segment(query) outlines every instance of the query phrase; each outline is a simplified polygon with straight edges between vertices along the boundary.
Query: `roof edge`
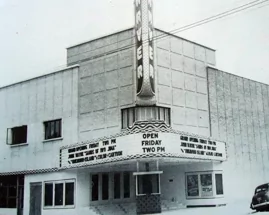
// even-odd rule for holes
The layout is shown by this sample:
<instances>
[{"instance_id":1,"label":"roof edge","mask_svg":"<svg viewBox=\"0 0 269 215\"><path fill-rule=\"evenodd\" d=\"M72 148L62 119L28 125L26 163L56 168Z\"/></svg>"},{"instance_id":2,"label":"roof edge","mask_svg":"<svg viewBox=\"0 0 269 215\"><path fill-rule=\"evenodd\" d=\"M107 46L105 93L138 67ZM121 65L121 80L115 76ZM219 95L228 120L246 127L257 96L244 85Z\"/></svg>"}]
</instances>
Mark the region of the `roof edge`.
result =
<instances>
[{"instance_id":1,"label":"roof edge","mask_svg":"<svg viewBox=\"0 0 269 215\"><path fill-rule=\"evenodd\" d=\"M92 39L84 41L80 43L75 44L67 47L66 49L74 48L74 47L85 44L91 42L101 39L103 39L110 36L121 33L125 31L127 31L135 28L133 27L135 26L127 28L120 30L114 31L113 33L105 34L101 36L97 37L95 37Z\"/></svg>"},{"instance_id":2,"label":"roof edge","mask_svg":"<svg viewBox=\"0 0 269 215\"><path fill-rule=\"evenodd\" d=\"M264 85L269 86L269 83L266 83L259 81L249 78L245 77L239 75L224 71L225 70L218 69L218 68L211 65L207 65L207 68L215 70L219 72L222 72L226 74L234 76L240 78L245 79L249 81L250 81Z\"/></svg>"},{"instance_id":3,"label":"roof edge","mask_svg":"<svg viewBox=\"0 0 269 215\"><path fill-rule=\"evenodd\" d=\"M36 79L41 78L46 76L55 74L56 73L63 72L63 71L79 67L79 64L75 64L75 65L65 67L61 69L56 70L52 72L46 73L42 75L37 76L30 78L20 81L10 84L6 85L0 87L0 90L2 90L2 89L10 87L14 85L21 84L25 82L26 82Z\"/></svg>"},{"instance_id":4,"label":"roof edge","mask_svg":"<svg viewBox=\"0 0 269 215\"><path fill-rule=\"evenodd\" d=\"M201 44L187 39L180 36L177 36L177 35L166 31L159 28L157 28L155 27L154 29L170 35L173 36L174 36L181 39L192 43L203 47L211 50L216 52L216 49L211 48L207 46Z\"/></svg>"},{"instance_id":5,"label":"roof edge","mask_svg":"<svg viewBox=\"0 0 269 215\"><path fill-rule=\"evenodd\" d=\"M66 49L74 48L74 47L85 44L91 42L101 39L103 39L110 36L124 32L135 28L133 27L135 26L131 27L116 31L112 33L106 34L102 36L96 37L92 39L88 40L68 46ZM203 47L209 49L213 51L216 51L216 49L211 48L202 44L189 40L180 36L178 36L169 32L156 27L154 27L154 30L157 30L170 35L192 43Z\"/></svg>"}]
</instances>

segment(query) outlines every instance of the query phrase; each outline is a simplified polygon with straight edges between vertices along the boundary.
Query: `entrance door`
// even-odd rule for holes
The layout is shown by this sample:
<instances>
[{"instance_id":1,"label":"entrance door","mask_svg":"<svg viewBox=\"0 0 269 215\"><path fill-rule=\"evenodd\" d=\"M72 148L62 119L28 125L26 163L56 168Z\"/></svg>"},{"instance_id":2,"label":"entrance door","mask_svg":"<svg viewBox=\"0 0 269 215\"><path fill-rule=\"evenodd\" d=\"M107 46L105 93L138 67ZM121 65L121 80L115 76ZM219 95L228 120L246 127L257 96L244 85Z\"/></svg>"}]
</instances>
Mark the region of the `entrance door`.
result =
<instances>
[{"instance_id":1,"label":"entrance door","mask_svg":"<svg viewBox=\"0 0 269 215\"><path fill-rule=\"evenodd\" d=\"M28 215L41 215L41 209L42 191L42 183L40 182L36 183L30 183L30 214Z\"/></svg>"},{"instance_id":2,"label":"entrance door","mask_svg":"<svg viewBox=\"0 0 269 215\"><path fill-rule=\"evenodd\" d=\"M136 198L137 214L148 214L161 213L161 203L160 182L160 173L162 172L158 172L154 171L156 172L138 172L133 174L136 175Z\"/></svg>"}]
</instances>

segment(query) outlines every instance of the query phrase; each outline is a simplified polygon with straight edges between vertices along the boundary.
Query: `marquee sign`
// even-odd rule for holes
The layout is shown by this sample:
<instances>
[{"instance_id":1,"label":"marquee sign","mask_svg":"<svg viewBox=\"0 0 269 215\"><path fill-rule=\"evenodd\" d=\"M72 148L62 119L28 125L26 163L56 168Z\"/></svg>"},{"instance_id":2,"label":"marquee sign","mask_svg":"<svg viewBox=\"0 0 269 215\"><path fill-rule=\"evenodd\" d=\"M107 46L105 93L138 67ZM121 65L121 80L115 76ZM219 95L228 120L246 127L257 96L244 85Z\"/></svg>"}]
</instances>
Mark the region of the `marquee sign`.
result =
<instances>
[{"instance_id":1,"label":"marquee sign","mask_svg":"<svg viewBox=\"0 0 269 215\"><path fill-rule=\"evenodd\" d=\"M154 61L153 38L153 27L152 4L152 0L135 0L135 17L136 53L136 64L137 86L137 95L144 97L150 97L154 96L155 92L154 79Z\"/></svg>"},{"instance_id":2,"label":"marquee sign","mask_svg":"<svg viewBox=\"0 0 269 215\"><path fill-rule=\"evenodd\" d=\"M158 132L151 132L149 133L139 133L127 135L95 142L87 142L79 145L75 145L61 149L60 159L61 161L61 167L70 167L78 165L91 165L100 163L131 159L150 156L151 157L170 157L183 158L196 159L209 160L222 161L226 160L226 148L225 143L217 141L213 141L205 139L172 133Z\"/></svg>"}]
</instances>

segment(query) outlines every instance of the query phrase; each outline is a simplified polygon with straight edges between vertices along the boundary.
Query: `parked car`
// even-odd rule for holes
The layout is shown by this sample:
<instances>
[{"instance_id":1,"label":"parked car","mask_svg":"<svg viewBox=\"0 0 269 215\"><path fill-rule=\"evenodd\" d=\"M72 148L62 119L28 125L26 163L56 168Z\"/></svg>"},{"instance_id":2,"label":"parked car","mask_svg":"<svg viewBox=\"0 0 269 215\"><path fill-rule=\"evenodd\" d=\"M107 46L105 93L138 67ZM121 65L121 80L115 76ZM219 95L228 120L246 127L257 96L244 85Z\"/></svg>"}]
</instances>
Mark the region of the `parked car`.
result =
<instances>
[{"instance_id":1,"label":"parked car","mask_svg":"<svg viewBox=\"0 0 269 215\"><path fill-rule=\"evenodd\" d=\"M267 184L258 185L260 186L256 187L254 195L251 202L250 208L257 211L265 211L269 209L269 183L265 183Z\"/></svg>"}]
</instances>

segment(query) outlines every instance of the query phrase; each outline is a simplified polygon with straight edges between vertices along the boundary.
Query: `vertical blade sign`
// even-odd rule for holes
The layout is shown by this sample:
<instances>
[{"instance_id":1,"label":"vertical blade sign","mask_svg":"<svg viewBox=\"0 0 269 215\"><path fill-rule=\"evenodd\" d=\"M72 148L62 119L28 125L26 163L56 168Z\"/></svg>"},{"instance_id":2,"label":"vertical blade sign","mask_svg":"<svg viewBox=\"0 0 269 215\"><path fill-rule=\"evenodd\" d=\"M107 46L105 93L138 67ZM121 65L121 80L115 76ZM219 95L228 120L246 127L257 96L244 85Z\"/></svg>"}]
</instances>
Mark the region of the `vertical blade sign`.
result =
<instances>
[{"instance_id":1,"label":"vertical blade sign","mask_svg":"<svg viewBox=\"0 0 269 215\"><path fill-rule=\"evenodd\" d=\"M149 69L150 83L152 92L155 93L154 78L154 60L153 43L153 15L152 4L152 0L149 0L148 7L148 32L149 50Z\"/></svg>"},{"instance_id":2,"label":"vertical blade sign","mask_svg":"<svg viewBox=\"0 0 269 215\"><path fill-rule=\"evenodd\" d=\"M141 0L135 0L135 26L136 44L136 55L137 63L136 67L137 83L137 94L139 94L140 93L142 89L144 72L143 65L143 56L142 37L142 13Z\"/></svg>"}]
</instances>

